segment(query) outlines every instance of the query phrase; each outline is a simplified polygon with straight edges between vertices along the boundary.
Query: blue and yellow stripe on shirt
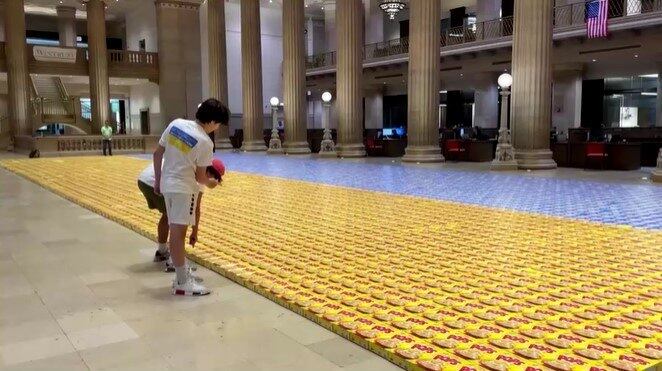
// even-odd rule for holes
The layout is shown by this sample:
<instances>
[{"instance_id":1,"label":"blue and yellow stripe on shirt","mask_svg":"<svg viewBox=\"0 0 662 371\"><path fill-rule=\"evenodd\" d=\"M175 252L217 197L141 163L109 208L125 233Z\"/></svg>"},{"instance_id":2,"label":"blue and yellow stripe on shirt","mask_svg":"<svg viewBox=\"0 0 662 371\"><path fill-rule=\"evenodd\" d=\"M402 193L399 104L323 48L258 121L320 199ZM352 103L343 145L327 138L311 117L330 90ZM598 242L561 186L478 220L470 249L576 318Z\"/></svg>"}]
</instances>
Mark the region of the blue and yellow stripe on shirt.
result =
<instances>
[{"instance_id":1,"label":"blue and yellow stripe on shirt","mask_svg":"<svg viewBox=\"0 0 662 371\"><path fill-rule=\"evenodd\" d=\"M170 130L168 136L168 143L175 148L179 149L182 153L188 153L199 141L179 128L174 125Z\"/></svg>"}]
</instances>

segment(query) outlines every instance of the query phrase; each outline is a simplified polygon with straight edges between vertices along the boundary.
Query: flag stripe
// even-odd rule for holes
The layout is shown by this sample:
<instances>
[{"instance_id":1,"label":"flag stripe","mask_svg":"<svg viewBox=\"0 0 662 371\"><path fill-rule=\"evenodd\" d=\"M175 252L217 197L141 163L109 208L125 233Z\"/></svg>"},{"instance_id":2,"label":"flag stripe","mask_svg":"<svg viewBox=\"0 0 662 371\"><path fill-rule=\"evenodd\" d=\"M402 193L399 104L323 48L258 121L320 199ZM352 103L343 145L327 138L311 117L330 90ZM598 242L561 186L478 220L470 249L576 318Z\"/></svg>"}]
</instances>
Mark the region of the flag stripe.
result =
<instances>
[{"instance_id":1,"label":"flag stripe","mask_svg":"<svg viewBox=\"0 0 662 371\"><path fill-rule=\"evenodd\" d=\"M608 4L608 0L593 0L586 3L587 21L587 37L590 38L607 37Z\"/></svg>"}]
</instances>

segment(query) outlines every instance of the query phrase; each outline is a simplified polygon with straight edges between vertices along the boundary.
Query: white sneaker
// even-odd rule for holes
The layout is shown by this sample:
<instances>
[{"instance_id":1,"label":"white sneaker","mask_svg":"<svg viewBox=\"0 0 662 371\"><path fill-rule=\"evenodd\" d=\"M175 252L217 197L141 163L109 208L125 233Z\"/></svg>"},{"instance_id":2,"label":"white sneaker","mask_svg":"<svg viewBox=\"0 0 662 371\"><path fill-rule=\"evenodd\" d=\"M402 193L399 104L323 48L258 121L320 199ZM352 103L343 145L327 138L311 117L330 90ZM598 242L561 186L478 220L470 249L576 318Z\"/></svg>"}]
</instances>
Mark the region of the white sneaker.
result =
<instances>
[{"instance_id":1,"label":"white sneaker","mask_svg":"<svg viewBox=\"0 0 662 371\"><path fill-rule=\"evenodd\" d=\"M192 273L194 272L192 270L189 266L188 271L188 276L193 279L196 283L199 283L204 281L204 279ZM175 275L172 281L172 287L174 288L176 284L177 280L176 275Z\"/></svg>"},{"instance_id":2,"label":"white sneaker","mask_svg":"<svg viewBox=\"0 0 662 371\"><path fill-rule=\"evenodd\" d=\"M173 286L173 290L172 291L173 295L198 296L206 295L210 294L210 290L204 286L196 282L194 278L189 275L187 278L186 282L181 284L177 283Z\"/></svg>"}]
</instances>

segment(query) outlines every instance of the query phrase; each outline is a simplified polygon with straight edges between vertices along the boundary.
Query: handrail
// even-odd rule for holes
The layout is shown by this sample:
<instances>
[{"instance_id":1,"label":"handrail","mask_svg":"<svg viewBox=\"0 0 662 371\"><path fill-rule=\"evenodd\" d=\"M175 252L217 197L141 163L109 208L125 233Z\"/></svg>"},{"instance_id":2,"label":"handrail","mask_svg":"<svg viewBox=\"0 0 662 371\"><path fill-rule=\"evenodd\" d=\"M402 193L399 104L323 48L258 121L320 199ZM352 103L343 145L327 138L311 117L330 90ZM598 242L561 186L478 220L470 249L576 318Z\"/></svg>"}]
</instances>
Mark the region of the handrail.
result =
<instances>
[{"instance_id":1,"label":"handrail","mask_svg":"<svg viewBox=\"0 0 662 371\"><path fill-rule=\"evenodd\" d=\"M156 65L158 62L158 53L147 52L141 51L119 50L108 50L109 62L130 65Z\"/></svg>"},{"instance_id":2,"label":"handrail","mask_svg":"<svg viewBox=\"0 0 662 371\"><path fill-rule=\"evenodd\" d=\"M441 35L441 48L446 47L496 39L512 36L514 28L514 18L510 16L444 30ZM609 2L608 18L625 18L649 13L662 12L662 0L640 0L640 2L629 2L624 6L625 2ZM409 40L405 37L381 42L364 45L363 51L365 60L387 57L409 53ZM554 28L581 26L586 23L586 2L556 6L554 10ZM307 57L307 69L314 69L336 65L335 52L328 52Z\"/></svg>"}]
</instances>

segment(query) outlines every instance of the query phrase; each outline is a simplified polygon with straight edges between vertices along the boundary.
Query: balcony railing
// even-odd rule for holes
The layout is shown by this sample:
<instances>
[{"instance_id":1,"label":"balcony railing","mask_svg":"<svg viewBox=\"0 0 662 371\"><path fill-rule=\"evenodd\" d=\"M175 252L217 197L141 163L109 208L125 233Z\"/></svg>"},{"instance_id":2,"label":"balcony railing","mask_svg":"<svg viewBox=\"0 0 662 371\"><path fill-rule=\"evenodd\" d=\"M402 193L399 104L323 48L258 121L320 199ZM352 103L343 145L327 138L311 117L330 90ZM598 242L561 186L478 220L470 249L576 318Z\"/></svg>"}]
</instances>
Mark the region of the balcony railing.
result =
<instances>
[{"instance_id":1,"label":"balcony railing","mask_svg":"<svg viewBox=\"0 0 662 371\"><path fill-rule=\"evenodd\" d=\"M471 25L451 28L443 31L441 35L441 48L499 39L512 36L514 28L514 17L504 17L503 18L481 22ZM662 13L662 0L650 0L630 1L625 0L621 1L609 1L609 19L630 17L652 13ZM383 42L365 45L363 51L365 60L369 60L395 56L409 53L409 38L400 38ZM560 29L565 27L582 26L586 23L586 5L584 2L554 7L554 29ZM315 69L333 67L336 63L335 52L330 52L323 54L309 56L307 60L307 69Z\"/></svg>"},{"instance_id":2,"label":"balcony railing","mask_svg":"<svg viewBox=\"0 0 662 371\"><path fill-rule=\"evenodd\" d=\"M130 66L140 65L141 66L156 66L158 63L158 53L152 53L136 51L120 50L109 50L109 62L115 64Z\"/></svg>"},{"instance_id":3,"label":"balcony railing","mask_svg":"<svg viewBox=\"0 0 662 371\"><path fill-rule=\"evenodd\" d=\"M309 56L307 57L306 64L306 69L312 69L317 68L334 65L336 64L336 51L330 52Z\"/></svg>"}]
</instances>

